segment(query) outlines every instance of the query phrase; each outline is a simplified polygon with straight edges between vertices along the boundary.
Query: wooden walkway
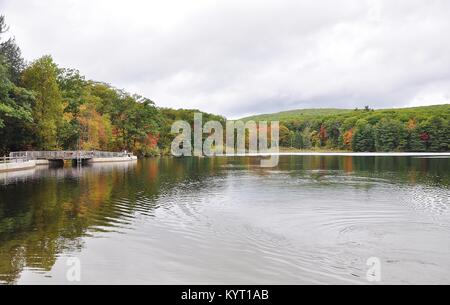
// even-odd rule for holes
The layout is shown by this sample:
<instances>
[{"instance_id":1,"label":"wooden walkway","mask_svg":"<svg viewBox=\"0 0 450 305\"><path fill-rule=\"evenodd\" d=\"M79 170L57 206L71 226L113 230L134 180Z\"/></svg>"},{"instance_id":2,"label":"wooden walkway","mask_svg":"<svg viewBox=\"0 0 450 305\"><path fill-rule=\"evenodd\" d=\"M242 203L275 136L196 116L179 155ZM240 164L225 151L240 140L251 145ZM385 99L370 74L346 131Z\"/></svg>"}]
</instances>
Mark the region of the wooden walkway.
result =
<instances>
[{"instance_id":1,"label":"wooden walkway","mask_svg":"<svg viewBox=\"0 0 450 305\"><path fill-rule=\"evenodd\" d=\"M132 153L122 152L115 152L93 151L22 151L18 152L10 152L10 158L18 158L28 160L47 160L51 161L60 160L87 160L97 158L107 158L130 157L134 155Z\"/></svg>"}]
</instances>

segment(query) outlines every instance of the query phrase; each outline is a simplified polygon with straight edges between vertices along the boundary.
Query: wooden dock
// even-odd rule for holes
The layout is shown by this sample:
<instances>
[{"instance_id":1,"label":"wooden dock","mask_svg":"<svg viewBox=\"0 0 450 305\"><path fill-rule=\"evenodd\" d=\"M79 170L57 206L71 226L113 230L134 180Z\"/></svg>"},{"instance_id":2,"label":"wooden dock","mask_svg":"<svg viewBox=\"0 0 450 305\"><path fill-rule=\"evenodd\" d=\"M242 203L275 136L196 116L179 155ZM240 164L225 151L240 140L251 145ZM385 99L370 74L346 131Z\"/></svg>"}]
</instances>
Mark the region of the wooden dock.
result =
<instances>
[{"instance_id":1,"label":"wooden dock","mask_svg":"<svg viewBox=\"0 0 450 305\"><path fill-rule=\"evenodd\" d=\"M115 152L93 151L22 151L18 152L11 152L9 157L0 157L0 172L5 172L16 171L34 168L34 167L70 161L74 164L104 163L115 162L128 162L137 160L137 157L131 153L125 152Z\"/></svg>"},{"instance_id":2,"label":"wooden dock","mask_svg":"<svg viewBox=\"0 0 450 305\"><path fill-rule=\"evenodd\" d=\"M134 157L132 153L124 152L116 152L94 151L22 151L18 152L11 152L9 157L13 159L39 160L58 161L62 160L63 161L69 160L78 161L84 161L98 159L130 158Z\"/></svg>"}]
</instances>

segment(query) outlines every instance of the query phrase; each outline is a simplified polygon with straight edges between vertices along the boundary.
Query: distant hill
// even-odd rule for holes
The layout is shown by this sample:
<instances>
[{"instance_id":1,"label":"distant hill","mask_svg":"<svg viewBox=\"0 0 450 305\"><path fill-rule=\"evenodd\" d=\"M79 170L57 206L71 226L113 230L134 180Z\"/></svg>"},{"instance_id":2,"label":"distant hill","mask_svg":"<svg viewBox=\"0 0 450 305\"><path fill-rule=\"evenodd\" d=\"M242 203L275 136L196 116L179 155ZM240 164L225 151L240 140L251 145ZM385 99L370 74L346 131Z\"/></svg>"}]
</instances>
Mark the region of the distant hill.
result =
<instances>
[{"instance_id":1,"label":"distant hill","mask_svg":"<svg viewBox=\"0 0 450 305\"><path fill-rule=\"evenodd\" d=\"M450 104L429 106L372 110L368 107L361 109L305 109L253 116L245 118L242 120L267 121L280 121L279 146L294 149L345 150L361 152L385 151L434 152L445 152L450 150Z\"/></svg>"},{"instance_id":2,"label":"distant hill","mask_svg":"<svg viewBox=\"0 0 450 305\"><path fill-rule=\"evenodd\" d=\"M318 108L316 109L300 109L275 113L264 114L247 117L240 119L244 121L279 121L283 122L296 121L303 121L307 120L333 116L345 117L349 117L353 116L357 113L365 112L363 108L357 111L354 109L326 108ZM417 117L433 115L437 115L441 116L446 115L450 115L450 104L445 104L441 105L423 106L416 107L369 110L374 115L389 116L394 114L408 116L415 116Z\"/></svg>"},{"instance_id":3,"label":"distant hill","mask_svg":"<svg viewBox=\"0 0 450 305\"><path fill-rule=\"evenodd\" d=\"M353 109L326 108L319 108L315 109L300 109L280 112L276 113L264 114L246 117L240 120L247 121L252 121L250 120L259 121L285 121L303 119L307 117L311 117L333 115L347 113L353 111Z\"/></svg>"}]
</instances>

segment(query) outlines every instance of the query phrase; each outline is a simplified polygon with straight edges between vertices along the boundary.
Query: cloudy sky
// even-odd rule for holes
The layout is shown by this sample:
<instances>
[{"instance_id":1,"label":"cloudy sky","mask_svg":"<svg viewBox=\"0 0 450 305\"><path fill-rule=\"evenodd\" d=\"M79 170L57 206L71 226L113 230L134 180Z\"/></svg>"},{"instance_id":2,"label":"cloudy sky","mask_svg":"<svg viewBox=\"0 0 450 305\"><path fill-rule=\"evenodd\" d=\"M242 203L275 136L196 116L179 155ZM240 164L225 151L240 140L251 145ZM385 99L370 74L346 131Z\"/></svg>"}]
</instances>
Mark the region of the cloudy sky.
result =
<instances>
[{"instance_id":1,"label":"cloudy sky","mask_svg":"<svg viewBox=\"0 0 450 305\"><path fill-rule=\"evenodd\" d=\"M236 118L246 115L300 108L327 107L362 107L366 105L379 108L450 103L450 0L310 0L223 0L166 0L162 1L136 0L119 1L107 0L0 0L0 14L5 14L10 28L27 59L31 60L50 53L60 66L76 68L89 78L107 82L119 88L151 98L159 105L180 108L195 108Z\"/></svg>"}]
</instances>

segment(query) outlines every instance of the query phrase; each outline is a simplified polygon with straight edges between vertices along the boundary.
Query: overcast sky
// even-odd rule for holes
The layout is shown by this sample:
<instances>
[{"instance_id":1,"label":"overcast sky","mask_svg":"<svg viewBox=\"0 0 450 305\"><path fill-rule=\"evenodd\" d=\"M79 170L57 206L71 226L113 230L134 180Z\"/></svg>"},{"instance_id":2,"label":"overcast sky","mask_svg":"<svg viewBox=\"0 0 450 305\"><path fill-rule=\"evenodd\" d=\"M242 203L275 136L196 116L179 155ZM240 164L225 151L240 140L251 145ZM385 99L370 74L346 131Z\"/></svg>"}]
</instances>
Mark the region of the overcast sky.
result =
<instances>
[{"instance_id":1,"label":"overcast sky","mask_svg":"<svg viewBox=\"0 0 450 305\"><path fill-rule=\"evenodd\" d=\"M324 0L320 1L282 0L226 0L222 1L202 0L121 1L103 0L0 0L0 14L6 15L7 21L26 59L31 60L50 53L61 67L78 68L87 78L107 82L116 87L151 98L159 105L180 108L195 108L235 118L245 115L300 108L327 107L351 108L369 105L373 108L398 107L450 103L450 0Z\"/></svg>"}]
</instances>

